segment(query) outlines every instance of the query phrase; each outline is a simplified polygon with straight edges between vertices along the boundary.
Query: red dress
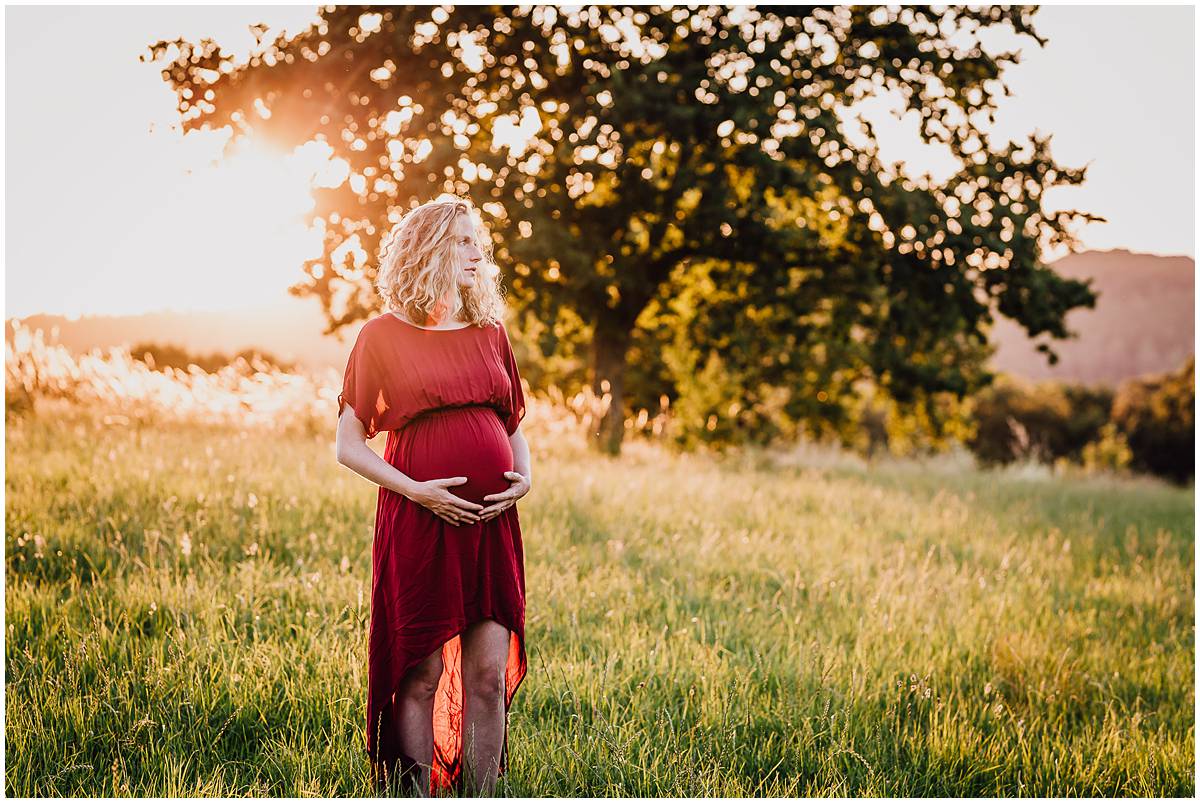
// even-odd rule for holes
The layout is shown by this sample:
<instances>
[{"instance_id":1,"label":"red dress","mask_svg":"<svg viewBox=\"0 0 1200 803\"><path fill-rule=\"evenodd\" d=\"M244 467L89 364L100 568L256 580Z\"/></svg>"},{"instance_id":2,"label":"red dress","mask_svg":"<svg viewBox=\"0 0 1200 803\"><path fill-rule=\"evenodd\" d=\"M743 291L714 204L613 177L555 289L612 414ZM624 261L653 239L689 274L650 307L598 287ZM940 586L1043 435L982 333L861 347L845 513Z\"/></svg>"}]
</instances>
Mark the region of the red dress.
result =
<instances>
[{"instance_id":1,"label":"red dress","mask_svg":"<svg viewBox=\"0 0 1200 803\"><path fill-rule=\"evenodd\" d=\"M463 791L463 696L459 635L473 622L490 617L510 630L505 699L505 714L526 671L524 624L525 594L522 538L515 504L488 521L454 526L401 494L379 486L374 532L367 707L367 749L374 781L415 772L416 762L401 750L392 698L406 672L440 648L444 667L433 705L434 750L429 792ZM509 488L504 472L515 468L509 438L525 414L524 395L509 338L503 325L445 330L422 329L387 312L368 321L361 329L348 361L338 405L339 419L345 404L350 404L370 437L387 430L384 459L416 481L462 476L469 482L448 489L456 495L486 506L483 497ZM507 721L498 771L503 775L507 766Z\"/></svg>"}]
</instances>

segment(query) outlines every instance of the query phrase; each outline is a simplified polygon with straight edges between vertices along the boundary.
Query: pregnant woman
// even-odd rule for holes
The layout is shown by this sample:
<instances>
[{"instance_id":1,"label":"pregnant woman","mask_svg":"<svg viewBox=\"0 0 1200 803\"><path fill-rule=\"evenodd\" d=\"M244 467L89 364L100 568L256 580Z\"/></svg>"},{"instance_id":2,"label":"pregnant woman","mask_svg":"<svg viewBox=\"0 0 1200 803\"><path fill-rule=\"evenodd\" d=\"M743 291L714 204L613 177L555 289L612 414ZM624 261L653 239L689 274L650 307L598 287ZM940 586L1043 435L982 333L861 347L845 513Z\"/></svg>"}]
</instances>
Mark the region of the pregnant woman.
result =
<instances>
[{"instance_id":1,"label":"pregnant woman","mask_svg":"<svg viewBox=\"0 0 1200 803\"><path fill-rule=\"evenodd\" d=\"M515 504L531 487L529 448L519 426L525 412L522 386L506 329L498 271L482 250L491 246L474 207L462 198L424 203L403 216L385 245L375 286L389 310L364 324L350 355L340 396L336 451L338 462L379 485L374 531L367 706L367 748L376 789L431 795L448 792L490 795L507 765L507 710L527 669L524 630L525 592L522 538ZM388 433L382 460L365 442L383 430Z\"/></svg>"}]
</instances>

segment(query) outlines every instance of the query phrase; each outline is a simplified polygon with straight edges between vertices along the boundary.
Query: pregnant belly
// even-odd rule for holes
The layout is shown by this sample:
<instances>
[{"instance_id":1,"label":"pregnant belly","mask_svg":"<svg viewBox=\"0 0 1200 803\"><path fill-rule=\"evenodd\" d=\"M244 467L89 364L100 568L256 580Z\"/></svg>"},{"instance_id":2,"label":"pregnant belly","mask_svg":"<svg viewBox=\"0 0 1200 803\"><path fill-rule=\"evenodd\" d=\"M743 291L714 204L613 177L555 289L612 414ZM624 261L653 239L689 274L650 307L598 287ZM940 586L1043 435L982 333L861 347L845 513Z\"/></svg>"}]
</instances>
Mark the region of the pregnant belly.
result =
<instances>
[{"instance_id":1,"label":"pregnant belly","mask_svg":"<svg viewBox=\"0 0 1200 803\"><path fill-rule=\"evenodd\" d=\"M418 481L466 476L467 482L447 488L454 495L485 506L492 503L482 497L509 489L509 483L503 473L513 470L513 453L504 427L494 409L484 406L465 406L432 411L415 418L399 432L396 451L391 461L400 471Z\"/></svg>"}]
</instances>

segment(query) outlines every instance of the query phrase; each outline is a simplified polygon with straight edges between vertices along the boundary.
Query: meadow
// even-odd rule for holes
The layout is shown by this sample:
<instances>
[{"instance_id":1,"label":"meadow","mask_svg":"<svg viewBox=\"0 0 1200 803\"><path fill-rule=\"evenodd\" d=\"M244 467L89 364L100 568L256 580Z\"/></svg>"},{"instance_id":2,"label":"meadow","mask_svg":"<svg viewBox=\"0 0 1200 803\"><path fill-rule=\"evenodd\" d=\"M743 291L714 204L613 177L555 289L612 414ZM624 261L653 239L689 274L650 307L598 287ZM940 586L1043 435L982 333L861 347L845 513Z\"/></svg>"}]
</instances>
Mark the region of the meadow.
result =
<instances>
[{"instance_id":1,"label":"meadow","mask_svg":"<svg viewBox=\"0 0 1200 803\"><path fill-rule=\"evenodd\" d=\"M519 796L1194 795L1194 495L1152 480L977 471L962 459L861 463L782 453L679 455L635 441L616 459L589 455L572 438L541 431L532 413L526 427L533 452L534 489L520 504L527 562L529 671L509 712L510 765L497 794ZM364 724L370 556L376 488L334 461L332 409L325 432L151 419L65 401L46 400L6 424L6 793L11 796L369 796Z\"/></svg>"}]
</instances>

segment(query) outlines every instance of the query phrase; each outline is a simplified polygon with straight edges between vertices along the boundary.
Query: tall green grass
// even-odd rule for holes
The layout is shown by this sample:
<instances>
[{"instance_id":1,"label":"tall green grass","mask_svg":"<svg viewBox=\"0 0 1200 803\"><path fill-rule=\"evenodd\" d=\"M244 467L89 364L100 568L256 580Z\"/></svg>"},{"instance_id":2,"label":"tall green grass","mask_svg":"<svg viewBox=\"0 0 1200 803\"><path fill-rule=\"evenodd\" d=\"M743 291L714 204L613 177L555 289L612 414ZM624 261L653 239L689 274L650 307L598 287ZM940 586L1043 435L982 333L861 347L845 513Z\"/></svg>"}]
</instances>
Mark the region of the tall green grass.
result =
<instances>
[{"instance_id":1,"label":"tall green grass","mask_svg":"<svg viewBox=\"0 0 1200 803\"><path fill-rule=\"evenodd\" d=\"M1151 482L978 473L960 464L805 465L761 455L725 460L671 456L637 444L616 462L531 436L535 488L519 505L526 550L529 671L510 712L509 767L499 794L543 796L1052 795L1190 795L1194 794L1194 493ZM370 795L364 744L365 671L374 486L334 461L332 436L267 435L188 423L130 428L70 406L8 424L6 450L6 793L10 795Z\"/></svg>"}]
</instances>

